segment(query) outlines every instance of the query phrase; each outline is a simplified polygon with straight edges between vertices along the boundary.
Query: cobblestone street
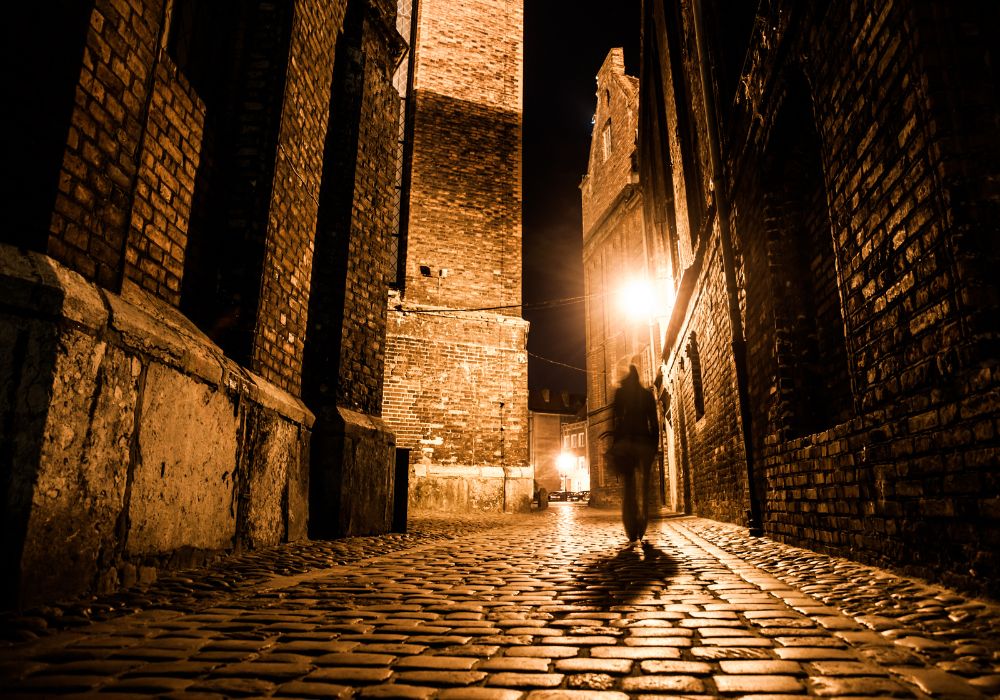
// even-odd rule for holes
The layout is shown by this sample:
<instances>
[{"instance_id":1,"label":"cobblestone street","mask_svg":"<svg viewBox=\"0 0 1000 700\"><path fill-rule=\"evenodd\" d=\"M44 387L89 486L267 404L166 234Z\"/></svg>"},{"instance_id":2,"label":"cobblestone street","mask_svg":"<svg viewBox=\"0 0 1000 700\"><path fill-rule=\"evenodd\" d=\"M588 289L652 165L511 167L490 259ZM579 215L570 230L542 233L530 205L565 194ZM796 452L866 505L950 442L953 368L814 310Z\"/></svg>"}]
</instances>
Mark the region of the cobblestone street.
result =
<instances>
[{"instance_id":1,"label":"cobblestone street","mask_svg":"<svg viewBox=\"0 0 1000 700\"><path fill-rule=\"evenodd\" d=\"M744 530L698 518L669 518L652 522L645 547L626 548L617 513L565 502L533 514L447 521L428 517L412 518L409 534L292 545L223 561L211 567L164 578L116 595L37 610L4 621L0 671L4 696L143 697L334 697L611 700L630 697L904 697L965 698L1000 696L1000 607L877 569L746 536Z\"/></svg>"}]
</instances>

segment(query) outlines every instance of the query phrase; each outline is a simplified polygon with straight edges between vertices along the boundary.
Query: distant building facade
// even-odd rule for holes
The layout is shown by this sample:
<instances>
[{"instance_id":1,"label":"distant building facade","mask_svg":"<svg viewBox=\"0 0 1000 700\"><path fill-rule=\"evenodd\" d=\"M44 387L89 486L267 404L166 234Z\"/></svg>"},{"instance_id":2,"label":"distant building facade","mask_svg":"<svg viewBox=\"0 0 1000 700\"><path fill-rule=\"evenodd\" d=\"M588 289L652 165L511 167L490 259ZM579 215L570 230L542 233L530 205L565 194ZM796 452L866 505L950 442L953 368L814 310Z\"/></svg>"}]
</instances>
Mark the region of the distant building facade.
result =
<instances>
[{"instance_id":1,"label":"distant building facade","mask_svg":"<svg viewBox=\"0 0 1000 700\"><path fill-rule=\"evenodd\" d=\"M389 300L384 414L401 447L410 451L410 507L455 510L526 510L532 497L532 475L528 460L527 324L521 317L521 151L523 24L521 0L492 0L460 4L445 0L421 0L415 4L413 63L409 94L409 144L403 176L408 182L405 238L400 240L398 289Z\"/></svg>"},{"instance_id":2,"label":"distant building facade","mask_svg":"<svg viewBox=\"0 0 1000 700\"><path fill-rule=\"evenodd\" d=\"M996 4L928 2L797 3L780 0L740 6L715 0L680 2L644 2L639 146L646 221L664 223L654 234L665 238L676 267L676 303L666 332L661 382L667 394L668 460L680 475L677 501L685 512L751 526L778 540L900 569L954 585L1000 594L1000 400L1000 297L995 273L1000 257L996 187L999 165Z\"/></svg>"},{"instance_id":3,"label":"distant building facade","mask_svg":"<svg viewBox=\"0 0 1000 700\"><path fill-rule=\"evenodd\" d=\"M18 181L4 192L8 223L0 236L0 287L5 305L0 320L0 476L4 534L0 563L3 605L19 606L151 580L162 569L198 564L221 553L304 538L383 532L390 526L394 437L381 420L386 279L368 272L383 267L391 217L392 159L399 100L389 81L405 45L394 28L396 4L381 0L306 0L220 4L178 0L88 1L24 6L27 17L8 48L28 58L44 47L46 60L25 61L9 85L16 138L4 157Z\"/></svg>"},{"instance_id":4,"label":"distant building facade","mask_svg":"<svg viewBox=\"0 0 1000 700\"><path fill-rule=\"evenodd\" d=\"M591 486L589 463L588 436L588 424L585 411L578 411L573 420L564 422L561 426L561 436L562 444L560 456L559 473L562 478L564 490L574 492L589 491ZM584 420L579 420L581 412Z\"/></svg>"},{"instance_id":5,"label":"distant building facade","mask_svg":"<svg viewBox=\"0 0 1000 700\"><path fill-rule=\"evenodd\" d=\"M661 331L670 267L662 242L653 238L645 220L636 151L636 133L638 126L638 78L626 75L623 50L619 48L611 49L597 75L597 99L588 168L580 186L583 218L583 264L586 299L585 316L586 357L588 377L588 426L592 503L599 506L620 500L620 484L617 477L608 467L606 456L611 433L611 404L616 386L633 363L638 368L643 382L652 386L657 373ZM641 300L622 298L628 294L644 294L654 300L646 313L631 317L623 305Z\"/></svg>"},{"instance_id":6,"label":"distant building facade","mask_svg":"<svg viewBox=\"0 0 1000 700\"><path fill-rule=\"evenodd\" d=\"M564 447L565 427L575 421L575 417L585 406L585 397L564 391L559 392L544 389L531 391L529 395L529 461L533 468L536 487L543 487L549 492L564 490L565 478L560 472L560 456L566 451Z\"/></svg>"}]
</instances>

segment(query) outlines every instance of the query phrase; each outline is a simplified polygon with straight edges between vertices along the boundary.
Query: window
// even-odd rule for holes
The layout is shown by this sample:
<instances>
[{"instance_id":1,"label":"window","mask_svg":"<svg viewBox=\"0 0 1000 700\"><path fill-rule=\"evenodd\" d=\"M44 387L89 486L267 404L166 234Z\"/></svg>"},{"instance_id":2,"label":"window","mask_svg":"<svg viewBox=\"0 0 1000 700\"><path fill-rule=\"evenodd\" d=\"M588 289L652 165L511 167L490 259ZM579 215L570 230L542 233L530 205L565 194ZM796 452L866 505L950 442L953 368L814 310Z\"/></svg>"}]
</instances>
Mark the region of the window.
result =
<instances>
[{"instance_id":1,"label":"window","mask_svg":"<svg viewBox=\"0 0 1000 700\"><path fill-rule=\"evenodd\" d=\"M696 334L692 331L687 348L687 355L690 361L696 420L702 418L705 412L702 372L700 362L700 358Z\"/></svg>"},{"instance_id":2,"label":"window","mask_svg":"<svg viewBox=\"0 0 1000 700\"><path fill-rule=\"evenodd\" d=\"M603 161L607 161L611 155L612 145L611 119L608 119L604 127L602 134Z\"/></svg>"},{"instance_id":3,"label":"window","mask_svg":"<svg viewBox=\"0 0 1000 700\"><path fill-rule=\"evenodd\" d=\"M797 75L789 78L785 99L778 116L763 170L765 190L764 199L768 239L777 243L768 253L775 301L774 322L782 341L777 348L778 371L777 386L782 415L792 438L813 434L848 420L854 413L844 320L839 289L837 257L823 171L819 137L815 128L812 100L805 76Z\"/></svg>"},{"instance_id":4,"label":"window","mask_svg":"<svg viewBox=\"0 0 1000 700\"><path fill-rule=\"evenodd\" d=\"M563 439L563 444L564 448L568 448L569 446L569 436L564 436Z\"/></svg>"}]
</instances>

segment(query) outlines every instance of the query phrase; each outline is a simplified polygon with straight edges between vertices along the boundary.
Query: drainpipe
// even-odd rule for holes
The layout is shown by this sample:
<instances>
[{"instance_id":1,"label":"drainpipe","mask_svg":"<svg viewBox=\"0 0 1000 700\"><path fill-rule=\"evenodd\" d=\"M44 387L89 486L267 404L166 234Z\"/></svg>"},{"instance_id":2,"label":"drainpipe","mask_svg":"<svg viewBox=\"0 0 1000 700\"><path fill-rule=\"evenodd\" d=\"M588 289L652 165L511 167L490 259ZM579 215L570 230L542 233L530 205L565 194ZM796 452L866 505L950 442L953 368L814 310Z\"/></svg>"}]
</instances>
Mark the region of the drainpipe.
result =
<instances>
[{"instance_id":1,"label":"drainpipe","mask_svg":"<svg viewBox=\"0 0 1000 700\"><path fill-rule=\"evenodd\" d=\"M702 0L693 0L692 6L695 40L700 70L700 76L706 120L713 187L719 224L722 255L727 291L729 316L732 332L732 352L735 365L739 406L749 494L749 510L747 515L749 534L760 537L763 533L760 505L755 488L754 467L754 452L752 440L752 418L749 395L749 383L747 361L747 351L739 303L735 261L730 224L730 206L723 179L720 133L716 121L716 107L711 74L710 60L706 46L702 21Z\"/></svg>"}]
</instances>

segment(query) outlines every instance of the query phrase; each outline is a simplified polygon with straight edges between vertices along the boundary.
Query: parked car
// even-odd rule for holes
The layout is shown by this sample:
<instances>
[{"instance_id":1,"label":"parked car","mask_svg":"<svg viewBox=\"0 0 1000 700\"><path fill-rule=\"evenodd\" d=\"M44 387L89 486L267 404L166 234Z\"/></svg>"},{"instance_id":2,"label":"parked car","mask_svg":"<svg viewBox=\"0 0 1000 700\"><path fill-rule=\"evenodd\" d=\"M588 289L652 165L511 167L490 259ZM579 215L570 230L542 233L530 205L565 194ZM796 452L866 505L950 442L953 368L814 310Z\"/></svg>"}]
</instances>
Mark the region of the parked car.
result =
<instances>
[{"instance_id":1,"label":"parked car","mask_svg":"<svg viewBox=\"0 0 1000 700\"><path fill-rule=\"evenodd\" d=\"M548 501L567 501L569 498L569 493L564 491L553 491L548 494Z\"/></svg>"}]
</instances>

